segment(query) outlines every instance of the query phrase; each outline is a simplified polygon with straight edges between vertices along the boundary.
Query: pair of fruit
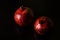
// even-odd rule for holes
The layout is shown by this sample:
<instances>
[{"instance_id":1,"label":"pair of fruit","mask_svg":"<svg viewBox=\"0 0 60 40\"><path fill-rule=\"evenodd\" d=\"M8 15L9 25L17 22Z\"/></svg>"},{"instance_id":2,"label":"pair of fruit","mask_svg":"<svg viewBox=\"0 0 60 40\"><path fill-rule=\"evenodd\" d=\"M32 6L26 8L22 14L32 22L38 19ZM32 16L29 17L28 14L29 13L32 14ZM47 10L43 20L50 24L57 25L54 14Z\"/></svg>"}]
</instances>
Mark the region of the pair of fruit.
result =
<instances>
[{"instance_id":1,"label":"pair of fruit","mask_svg":"<svg viewBox=\"0 0 60 40\"><path fill-rule=\"evenodd\" d=\"M28 7L21 7L16 10L16 12L14 13L14 19L15 21L19 26L26 26L26 25L29 25L32 22L33 19L33 13L32 10L29 8ZM47 17L46 16L42 16L36 19L35 23L34 23L34 28L36 32L37 33L41 35L41 34L44 34L44 32L46 32L50 25L51 26L51 22L50 22L51 20ZM50 20L50 21L49 21Z\"/></svg>"}]
</instances>

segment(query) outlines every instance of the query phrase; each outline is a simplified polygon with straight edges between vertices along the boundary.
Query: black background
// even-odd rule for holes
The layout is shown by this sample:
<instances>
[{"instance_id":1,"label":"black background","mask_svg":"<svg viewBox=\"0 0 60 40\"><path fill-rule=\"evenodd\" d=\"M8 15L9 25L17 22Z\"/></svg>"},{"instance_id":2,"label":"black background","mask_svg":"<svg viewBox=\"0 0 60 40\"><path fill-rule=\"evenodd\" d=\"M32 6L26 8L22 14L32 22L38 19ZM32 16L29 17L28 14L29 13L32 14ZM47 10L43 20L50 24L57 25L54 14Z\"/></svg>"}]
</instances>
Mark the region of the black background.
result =
<instances>
[{"instance_id":1,"label":"black background","mask_svg":"<svg viewBox=\"0 0 60 40\"><path fill-rule=\"evenodd\" d=\"M53 0L6 0L4 1L4 0L0 1L0 23L1 25L0 26L1 28L0 28L1 30L0 31L2 31L0 32L1 34L0 35L2 37L2 39L8 39L9 40L9 39L15 39L18 40L18 39L21 40L22 39L23 40L23 39L26 39L25 35L26 36L27 34L23 32L19 32L19 30L20 28L18 28L19 26L16 24L15 21L14 21L13 16L14 16L14 13L18 7L19 8L22 5L31 8L33 10L34 13L33 14L34 14L34 18L36 19L36 18L38 18L39 16L47 16L47 17L51 18L54 23L54 24L57 24L57 20L56 20L57 19L57 15L54 14L55 12L54 12L54 1ZM56 31L57 29L55 25L53 30L52 30L53 32L51 34L50 40L55 40L56 39L57 40L56 36L58 35L56 33L58 32ZM29 36L30 40L32 40L31 38L33 38L33 36L31 38ZM25 34L23 38L23 35L22 35L23 33ZM34 32L32 32L32 36ZM32 27L34 27L31 25ZM33 28L30 28L33 29ZM31 33L29 34L30 35ZM27 28L25 30L26 30ZM22 30L22 29L21 29ZM56 29L56 30L55 29ZM21 35L22 35L22 36ZM25 37L25 38L24 38ZM29 39L28 40L29 40Z\"/></svg>"}]
</instances>

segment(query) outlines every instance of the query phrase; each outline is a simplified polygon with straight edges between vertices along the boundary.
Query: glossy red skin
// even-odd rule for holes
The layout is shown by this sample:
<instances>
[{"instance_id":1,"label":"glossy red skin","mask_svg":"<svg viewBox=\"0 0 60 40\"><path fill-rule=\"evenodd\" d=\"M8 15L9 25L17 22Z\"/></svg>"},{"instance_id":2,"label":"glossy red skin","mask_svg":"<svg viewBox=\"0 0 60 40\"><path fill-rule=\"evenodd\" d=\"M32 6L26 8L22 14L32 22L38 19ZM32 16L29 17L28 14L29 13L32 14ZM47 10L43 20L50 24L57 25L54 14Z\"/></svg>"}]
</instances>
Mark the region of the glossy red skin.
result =
<instances>
[{"instance_id":1,"label":"glossy red skin","mask_svg":"<svg viewBox=\"0 0 60 40\"><path fill-rule=\"evenodd\" d=\"M37 33L38 34L42 35L47 31L48 27L47 28L48 22L49 21L45 19L48 17L43 16L41 17L40 17L35 21L34 28ZM41 21L41 20L45 21L46 22L42 24L40 23ZM38 25L39 23L39 26L36 25Z\"/></svg>"},{"instance_id":2,"label":"glossy red skin","mask_svg":"<svg viewBox=\"0 0 60 40\"><path fill-rule=\"evenodd\" d=\"M18 9L17 9L14 15L14 19L16 23L20 26L24 26L29 24L32 20L31 17L32 17L29 13L28 9L26 7L24 10L20 8ZM18 17L15 15L20 15L20 18L19 19L15 17Z\"/></svg>"}]
</instances>

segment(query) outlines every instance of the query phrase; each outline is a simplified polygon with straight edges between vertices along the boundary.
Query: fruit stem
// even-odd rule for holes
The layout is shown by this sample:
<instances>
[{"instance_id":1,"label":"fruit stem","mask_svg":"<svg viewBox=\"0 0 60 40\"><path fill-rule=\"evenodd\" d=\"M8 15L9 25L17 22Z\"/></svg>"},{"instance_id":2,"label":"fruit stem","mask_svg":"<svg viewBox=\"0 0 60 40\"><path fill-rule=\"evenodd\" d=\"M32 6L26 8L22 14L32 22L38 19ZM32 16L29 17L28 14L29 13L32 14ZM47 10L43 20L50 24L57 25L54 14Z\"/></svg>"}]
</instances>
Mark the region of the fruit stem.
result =
<instances>
[{"instance_id":1,"label":"fruit stem","mask_svg":"<svg viewBox=\"0 0 60 40\"><path fill-rule=\"evenodd\" d=\"M22 10L23 10L23 5L19 8Z\"/></svg>"}]
</instances>

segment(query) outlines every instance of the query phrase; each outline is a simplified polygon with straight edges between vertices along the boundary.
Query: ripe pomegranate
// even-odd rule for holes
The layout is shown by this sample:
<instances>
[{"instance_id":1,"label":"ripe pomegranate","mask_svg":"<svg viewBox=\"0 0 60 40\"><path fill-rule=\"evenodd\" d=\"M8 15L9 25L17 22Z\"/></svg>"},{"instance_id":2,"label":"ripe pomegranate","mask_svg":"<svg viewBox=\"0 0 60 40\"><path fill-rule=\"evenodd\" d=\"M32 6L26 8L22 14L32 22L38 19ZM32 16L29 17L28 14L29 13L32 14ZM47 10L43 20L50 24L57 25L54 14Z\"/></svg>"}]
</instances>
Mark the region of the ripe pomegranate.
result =
<instances>
[{"instance_id":1,"label":"ripe pomegranate","mask_svg":"<svg viewBox=\"0 0 60 40\"><path fill-rule=\"evenodd\" d=\"M31 9L27 7L24 7L20 6L22 7L18 8L14 14L14 19L16 23L20 26L25 26L31 23L32 22L33 14L32 10Z\"/></svg>"},{"instance_id":2,"label":"ripe pomegranate","mask_svg":"<svg viewBox=\"0 0 60 40\"><path fill-rule=\"evenodd\" d=\"M46 33L44 32L47 32L49 28L53 27L52 26L52 22L48 17L42 16L40 17L36 20L34 24L34 28L36 32L36 33L42 35Z\"/></svg>"}]
</instances>

